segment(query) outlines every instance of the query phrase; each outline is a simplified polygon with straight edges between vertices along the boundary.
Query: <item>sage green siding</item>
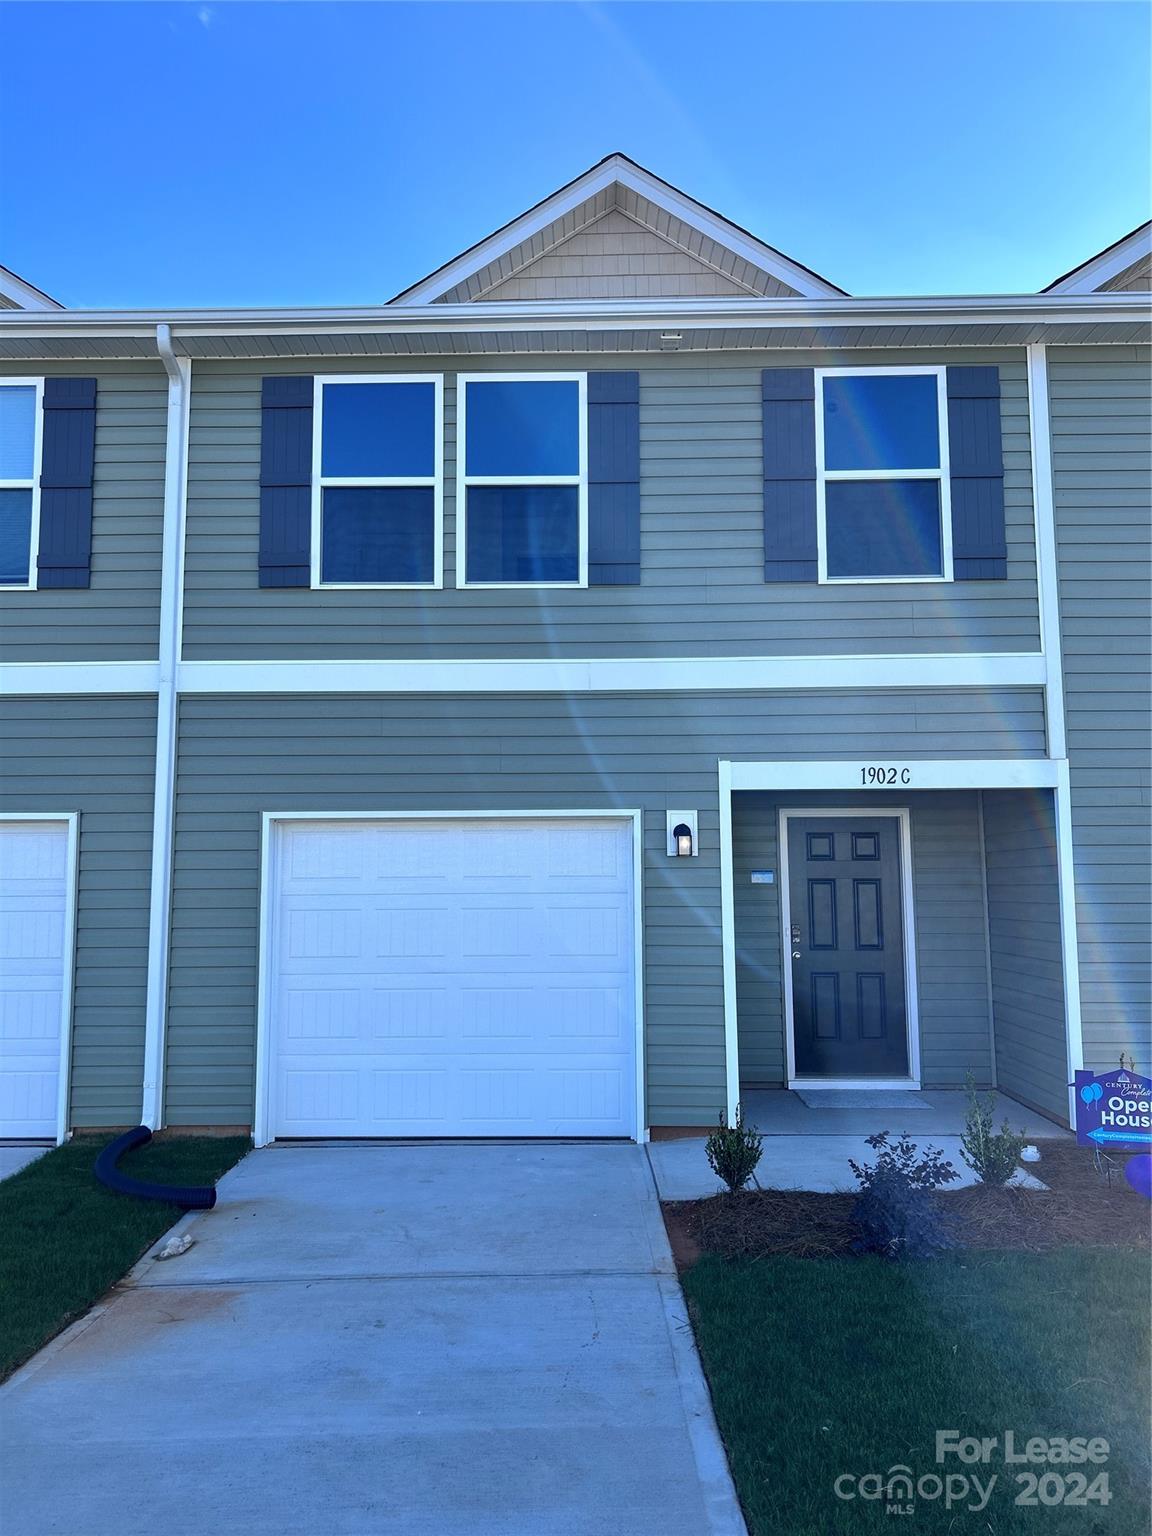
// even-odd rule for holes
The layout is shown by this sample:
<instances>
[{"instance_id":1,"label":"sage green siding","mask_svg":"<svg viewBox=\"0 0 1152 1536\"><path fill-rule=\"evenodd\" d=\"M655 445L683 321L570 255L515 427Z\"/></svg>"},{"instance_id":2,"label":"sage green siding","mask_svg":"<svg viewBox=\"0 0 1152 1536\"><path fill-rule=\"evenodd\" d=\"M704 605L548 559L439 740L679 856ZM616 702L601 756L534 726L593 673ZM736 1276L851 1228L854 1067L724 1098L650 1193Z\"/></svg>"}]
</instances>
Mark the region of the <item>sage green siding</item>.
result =
<instances>
[{"instance_id":1,"label":"sage green siding","mask_svg":"<svg viewBox=\"0 0 1152 1536\"><path fill-rule=\"evenodd\" d=\"M0 816L5 812L79 812L79 853L70 1125L76 1126L137 1125L141 1109L156 711L153 699L60 697L0 700Z\"/></svg>"},{"instance_id":2,"label":"sage green siding","mask_svg":"<svg viewBox=\"0 0 1152 1536\"><path fill-rule=\"evenodd\" d=\"M1054 805L1051 791L990 791L983 791L990 947L997 1083L1004 1092L1067 1123L1069 1071L1065 1027L1062 950Z\"/></svg>"},{"instance_id":3,"label":"sage green siding","mask_svg":"<svg viewBox=\"0 0 1152 1536\"><path fill-rule=\"evenodd\" d=\"M1149 348L1050 348L1050 388L1060 599L1076 877L1083 1032L1086 1064L1096 1070L1116 1066L1121 1049L1135 1055L1139 1072L1152 1073L1152 982L1149 941L1152 924L1150 889L1150 682L1150 504L1152 423Z\"/></svg>"},{"instance_id":4,"label":"sage green siding","mask_svg":"<svg viewBox=\"0 0 1152 1536\"><path fill-rule=\"evenodd\" d=\"M725 1095L718 827L718 758L736 759L1041 756L1045 745L1041 696L1033 690L803 694L357 697L185 697L180 715L167 1078L168 1117L173 1124L249 1123L253 1107L261 812L636 809L644 811L644 960L649 1111L654 1124L705 1124L715 1119ZM674 862L664 852L667 808L699 809L700 857Z\"/></svg>"},{"instance_id":5,"label":"sage green siding","mask_svg":"<svg viewBox=\"0 0 1152 1536\"><path fill-rule=\"evenodd\" d=\"M1021 352L746 353L640 359L642 575L640 586L590 589L455 589L455 373L446 375L445 591L299 590L258 588L260 380L264 373L306 371L306 359L197 363L193 370L184 640L186 657L197 659L334 658L483 658L948 653L1036 651L1038 635L1025 367ZM1006 581L825 586L763 582L761 368L845 362L873 365L910 362L999 362L1002 377L1009 577ZM323 371L436 371L436 359L323 361ZM477 358L477 369L524 368L523 358ZM588 356L548 359L550 369L587 368ZM636 366L636 359L598 358L595 366Z\"/></svg>"},{"instance_id":6,"label":"sage green siding","mask_svg":"<svg viewBox=\"0 0 1152 1536\"><path fill-rule=\"evenodd\" d=\"M915 954L918 992L922 1082L926 1088L961 1088L969 1070L983 1086L993 1080L987 949L977 795L969 791L852 795L820 793L738 793L733 800L734 879L741 1080L754 1084L781 1084L786 1076L780 897L779 809L788 807L859 806L862 815L879 806L910 808ZM753 869L773 870L773 884L751 884Z\"/></svg>"},{"instance_id":7,"label":"sage green siding","mask_svg":"<svg viewBox=\"0 0 1152 1536\"><path fill-rule=\"evenodd\" d=\"M0 363L0 376L80 376L97 378L91 579L89 588L30 591L0 590L0 653L7 662L155 660L158 642L167 388L163 367L142 362L34 363L25 364Z\"/></svg>"}]
</instances>

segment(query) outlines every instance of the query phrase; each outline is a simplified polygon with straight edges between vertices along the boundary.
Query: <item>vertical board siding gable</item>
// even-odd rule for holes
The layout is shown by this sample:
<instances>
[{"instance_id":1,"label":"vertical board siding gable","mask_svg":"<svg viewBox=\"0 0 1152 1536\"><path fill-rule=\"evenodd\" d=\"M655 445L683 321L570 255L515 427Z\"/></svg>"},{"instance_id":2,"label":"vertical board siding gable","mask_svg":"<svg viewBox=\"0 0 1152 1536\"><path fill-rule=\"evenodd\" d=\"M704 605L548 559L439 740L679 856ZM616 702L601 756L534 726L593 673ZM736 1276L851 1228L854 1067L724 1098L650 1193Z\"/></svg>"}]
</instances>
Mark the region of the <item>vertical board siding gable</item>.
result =
<instances>
[{"instance_id":1,"label":"vertical board siding gable","mask_svg":"<svg viewBox=\"0 0 1152 1536\"><path fill-rule=\"evenodd\" d=\"M1007 568L999 370L995 367L947 367L948 418L954 576L955 580L1006 580Z\"/></svg>"},{"instance_id":2,"label":"vertical board siding gable","mask_svg":"<svg viewBox=\"0 0 1152 1536\"><path fill-rule=\"evenodd\" d=\"M639 373L635 371L589 372L587 381L588 449L589 586L637 585L640 581L640 460L639 437Z\"/></svg>"},{"instance_id":3,"label":"vertical board siding gable","mask_svg":"<svg viewBox=\"0 0 1152 1536\"><path fill-rule=\"evenodd\" d=\"M763 452L764 579L768 582L816 582L818 577L815 418L815 377L813 369L766 369L762 371Z\"/></svg>"},{"instance_id":4,"label":"vertical board siding gable","mask_svg":"<svg viewBox=\"0 0 1152 1536\"><path fill-rule=\"evenodd\" d=\"M314 380L311 376L279 376L265 377L262 384L261 437L259 581L260 587L309 587L311 583L311 499Z\"/></svg>"},{"instance_id":5,"label":"vertical board siding gable","mask_svg":"<svg viewBox=\"0 0 1152 1536\"><path fill-rule=\"evenodd\" d=\"M96 404L96 379L48 377L44 382L40 490L40 521L37 558L37 586L45 588L86 588L90 585Z\"/></svg>"}]
</instances>

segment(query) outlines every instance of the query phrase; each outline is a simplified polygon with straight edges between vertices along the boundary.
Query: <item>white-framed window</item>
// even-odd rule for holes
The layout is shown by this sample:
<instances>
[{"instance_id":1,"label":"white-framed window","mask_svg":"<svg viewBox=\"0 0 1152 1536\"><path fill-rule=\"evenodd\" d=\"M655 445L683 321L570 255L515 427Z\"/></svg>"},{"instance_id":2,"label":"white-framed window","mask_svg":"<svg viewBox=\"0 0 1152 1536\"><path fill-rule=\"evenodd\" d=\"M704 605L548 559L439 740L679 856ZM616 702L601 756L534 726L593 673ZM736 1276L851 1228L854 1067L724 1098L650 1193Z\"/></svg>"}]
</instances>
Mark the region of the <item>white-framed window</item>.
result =
<instances>
[{"instance_id":1,"label":"white-framed window","mask_svg":"<svg viewBox=\"0 0 1152 1536\"><path fill-rule=\"evenodd\" d=\"M821 583L900 582L941 582L953 580L946 370L943 366L911 366L896 368L828 368L815 370L818 578Z\"/></svg>"},{"instance_id":2,"label":"white-framed window","mask_svg":"<svg viewBox=\"0 0 1152 1536\"><path fill-rule=\"evenodd\" d=\"M34 590L37 584L36 553L39 541L41 459L44 379L40 378L4 378L0 380L0 589Z\"/></svg>"},{"instance_id":3,"label":"white-framed window","mask_svg":"<svg viewBox=\"0 0 1152 1536\"><path fill-rule=\"evenodd\" d=\"M443 376L404 373L392 375L317 375L314 384L311 549L312 587L385 588L441 587L443 574Z\"/></svg>"},{"instance_id":4,"label":"white-framed window","mask_svg":"<svg viewBox=\"0 0 1152 1536\"><path fill-rule=\"evenodd\" d=\"M457 585L499 587L585 587L588 583L587 375L582 373L492 373L457 377Z\"/></svg>"}]
</instances>

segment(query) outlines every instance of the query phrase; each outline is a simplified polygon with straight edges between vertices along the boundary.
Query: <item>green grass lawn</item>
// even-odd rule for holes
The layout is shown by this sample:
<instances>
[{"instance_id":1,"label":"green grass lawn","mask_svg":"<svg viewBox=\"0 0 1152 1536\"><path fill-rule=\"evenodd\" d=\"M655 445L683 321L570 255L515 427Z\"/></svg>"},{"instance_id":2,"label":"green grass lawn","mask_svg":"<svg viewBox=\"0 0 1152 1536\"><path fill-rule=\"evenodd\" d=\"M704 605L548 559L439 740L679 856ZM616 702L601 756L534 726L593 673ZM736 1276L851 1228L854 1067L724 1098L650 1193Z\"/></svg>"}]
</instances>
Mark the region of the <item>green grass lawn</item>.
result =
<instances>
[{"instance_id":1,"label":"green grass lawn","mask_svg":"<svg viewBox=\"0 0 1152 1536\"><path fill-rule=\"evenodd\" d=\"M178 1206L115 1194L96 1182L91 1170L97 1154L110 1138L83 1136L51 1151L0 1185L0 1380L101 1297L182 1214ZM179 1137L156 1140L120 1161L121 1169L140 1179L183 1186L213 1183L251 1148L249 1138Z\"/></svg>"},{"instance_id":2,"label":"green grass lawn","mask_svg":"<svg viewBox=\"0 0 1152 1536\"><path fill-rule=\"evenodd\" d=\"M1005 1536L1019 1532L1148 1535L1149 1279L1147 1255L1127 1250L1074 1248L1050 1253L983 1253L899 1265L868 1258L815 1260L778 1257L731 1261L708 1255L682 1276L716 1411L752 1536L830 1536L839 1532L911 1530ZM1111 1446L1106 1468L1113 1497L1108 1507L1016 1507L1022 1465L1005 1466L999 1450L988 1466L935 1462L937 1429L983 1438L1015 1430L1018 1446L1032 1436L1103 1436ZM999 1474L983 1513L921 1497L911 1518L888 1515L884 1500L838 1499L833 1485L840 1474L884 1473L900 1463L918 1477L930 1473ZM1076 1467L1037 1467L1070 1476Z\"/></svg>"}]
</instances>

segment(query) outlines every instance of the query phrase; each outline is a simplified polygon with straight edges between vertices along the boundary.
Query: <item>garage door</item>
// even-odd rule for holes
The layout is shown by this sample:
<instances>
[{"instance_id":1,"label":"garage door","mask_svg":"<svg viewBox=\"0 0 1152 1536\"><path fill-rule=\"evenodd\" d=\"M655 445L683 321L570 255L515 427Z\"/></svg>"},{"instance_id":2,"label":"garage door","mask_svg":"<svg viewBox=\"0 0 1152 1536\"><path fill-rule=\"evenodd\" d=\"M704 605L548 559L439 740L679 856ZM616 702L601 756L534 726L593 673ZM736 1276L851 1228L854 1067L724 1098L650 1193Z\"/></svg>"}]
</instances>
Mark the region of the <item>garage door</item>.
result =
<instances>
[{"instance_id":1,"label":"garage door","mask_svg":"<svg viewBox=\"0 0 1152 1536\"><path fill-rule=\"evenodd\" d=\"M632 1136L636 1129L636 1102L632 822L606 819L460 821L302 822L280 824L274 861L267 1060L269 1137L440 1136Z\"/></svg>"},{"instance_id":2,"label":"garage door","mask_svg":"<svg viewBox=\"0 0 1152 1536\"><path fill-rule=\"evenodd\" d=\"M0 822L0 1138L56 1138L57 1130L62 1017L67 975L69 825L65 822Z\"/></svg>"}]
</instances>

